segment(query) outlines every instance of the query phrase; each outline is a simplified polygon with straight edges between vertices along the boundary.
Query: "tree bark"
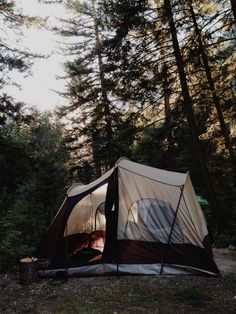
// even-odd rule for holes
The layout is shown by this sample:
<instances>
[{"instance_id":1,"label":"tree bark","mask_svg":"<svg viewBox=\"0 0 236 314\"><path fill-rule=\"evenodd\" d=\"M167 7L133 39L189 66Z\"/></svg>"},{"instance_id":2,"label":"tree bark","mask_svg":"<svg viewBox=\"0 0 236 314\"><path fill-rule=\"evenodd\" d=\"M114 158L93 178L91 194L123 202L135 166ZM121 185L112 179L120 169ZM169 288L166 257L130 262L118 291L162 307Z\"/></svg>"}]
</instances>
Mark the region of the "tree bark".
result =
<instances>
[{"instance_id":1,"label":"tree bark","mask_svg":"<svg viewBox=\"0 0 236 314\"><path fill-rule=\"evenodd\" d=\"M236 22L236 0L231 0L232 11L233 13L235 24Z\"/></svg>"},{"instance_id":2,"label":"tree bark","mask_svg":"<svg viewBox=\"0 0 236 314\"><path fill-rule=\"evenodd\" d=\"M190 128L194 147L196 150L196 155L199 165L201 174L206 191L208 201L214 217L219 227L220 223L219 211L215 193L210 180L209 173L202 147L201 143L198 136L197 126L196 123L192 106L192 99L191 99L184 67L184 63L182 55L180 51L176 28L174 21L173 16L170 0L164 0L164 8L167 16L172 40L172 44L176 62L180 81L183 100L183 108Z\"/></svg>"},{"instance_id":3,"label":"tree bark","mask_svg":"<svg viewBox=\"0 0 236 314\"><path fill-rule=\"evenodd\" d=\"M222 133L224 138L225 146L229 153L230 158L232 163L233 171L233 179L235 185L236 183L236 157L232 146L232 142L229 129L225 122L221 107L220 100L217 94L214 81L212 77L211 71L204 45L202 40L202 36L201 31L198 26L195 13L192 5L192 1L190 0L189 2L189 6L193 23L199 46L199 48L204 68L207 78L208 83L211 93L212 101L216 109L221 128Z\"/></svg>"},{"instance_id":4,"label":"tree bark","mask_svg":"<svg viewBox=\"0 0 236 314\"><path fill-rule=\"evenodd\" d=\"M36 260L32 260L32 258L23 258L25 259L21 259L19 265L20 265L19 274L20 283L23 285L28 285L36 281L38 277L38 272L37 262Z\"/></svg>"},{"instance_id":5,"label":"tree bark","mask_svg":"<svg viewBox=\"0 0 236 314\"><path fill-rule=\"evenodd\" d=\"M98 142L97 144L97 139L96 134L92 133L92 151L94 162L95 171L96 175L96 178L98 178L102 175L101 166L101 159L99 155L99 153L97 148ZM92 125L91 127L95 129L96 129L96 125Z\"/></svg>"},{"instance_id":6,"label":"tree bark","mask_svg":"<svg viewBox=\"0 0 236 314\"><path fill-rule=\"evenodd\" d=\"M166 64L164 62L163 71L163 81L164 101L164 105L165 119L165 123L168 130L167 138L168 146L167 154L168 164L171 165L171 168L175 167L174 166L174 158L173 154L174 148L174 143L172 133L171 113L170 102L170 86L168 78L168 68Z\"/></svg>"}]
</instances>

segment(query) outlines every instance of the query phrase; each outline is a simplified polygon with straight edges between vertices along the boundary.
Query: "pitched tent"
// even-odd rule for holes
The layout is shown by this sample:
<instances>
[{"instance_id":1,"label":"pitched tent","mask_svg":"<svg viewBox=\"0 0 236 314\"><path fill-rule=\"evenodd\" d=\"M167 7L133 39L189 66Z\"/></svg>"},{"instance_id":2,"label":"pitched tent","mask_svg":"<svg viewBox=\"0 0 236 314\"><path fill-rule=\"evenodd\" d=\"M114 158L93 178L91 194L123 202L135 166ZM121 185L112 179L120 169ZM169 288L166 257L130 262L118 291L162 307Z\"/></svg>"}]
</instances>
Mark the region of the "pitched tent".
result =
<instances>
[{"instance_id":1,"label":"pitched tent","mask_svg":"<svg viewBox=\"0 0 236 314\"><path fill-rule=\"evenodd\" d=\"M67 196L37 250L36 258L50 260L50 265L39 271L42 276L52 276L63 271L69 276L75 275L79 276L112 273L151 274L204 274L216 276L220 274L214 262L204 215L198 202L188 173L184 174L162 170L135 163L123 158L118 161L113 168L101 177L88 185L73 185L68 191Z\"/></svg>"}]
</instances>

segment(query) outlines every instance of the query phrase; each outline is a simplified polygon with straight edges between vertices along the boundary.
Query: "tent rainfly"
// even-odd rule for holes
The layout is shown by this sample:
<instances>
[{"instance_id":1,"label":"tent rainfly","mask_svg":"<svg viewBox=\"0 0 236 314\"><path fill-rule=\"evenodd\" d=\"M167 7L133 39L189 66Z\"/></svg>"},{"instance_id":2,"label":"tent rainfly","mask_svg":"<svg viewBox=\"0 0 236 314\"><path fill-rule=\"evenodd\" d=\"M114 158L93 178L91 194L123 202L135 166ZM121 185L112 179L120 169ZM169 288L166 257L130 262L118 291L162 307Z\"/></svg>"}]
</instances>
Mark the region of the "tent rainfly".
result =
<instances>
[{"instance_id":1,"label":"tent rainfly","mask_svg":"<svg viewBox=\"0 0 236 314\"><path fill-rule=\"evenodd\" d=\"M63 273L69 276L79 276L109 274L113 273L158 275L165 274L201 274L219 276L219 271L214 261L204 215L198 202L188 173L186 174L162 170L132 162L122 157L114 167L98 179L87 185L74 184L68 191L66 198L37 249L36 256L39 260L40 267L39 272L40 276L49 277ZM40 263L45 259L48 263Z\"/></svg>"}]
</instances>

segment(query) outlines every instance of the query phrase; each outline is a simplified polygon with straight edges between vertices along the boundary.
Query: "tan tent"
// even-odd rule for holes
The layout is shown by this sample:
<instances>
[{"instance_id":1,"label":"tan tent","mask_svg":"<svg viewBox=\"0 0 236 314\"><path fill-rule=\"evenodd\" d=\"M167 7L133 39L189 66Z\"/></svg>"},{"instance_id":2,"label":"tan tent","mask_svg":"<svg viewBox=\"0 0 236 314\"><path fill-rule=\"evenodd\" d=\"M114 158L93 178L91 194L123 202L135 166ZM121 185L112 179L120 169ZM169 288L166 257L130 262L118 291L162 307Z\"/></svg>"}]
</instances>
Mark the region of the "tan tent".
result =
<instances>
[{"instance_id":1,"label":"tan tent","mask_svg":"<svg viewBox=\"0 0 236 314\"><path fill-rule=\"evenodd\" d=\"M65 271L68 276L76 275L80 276L85 275L112 273L153 274L204 274L217 276L219 272L213 258L205 219L197 199L188 173L186 174L167 171L138 164L123 158L119 160L111 170L95 181L87 185L74 185L69 189L65 200L49 228L38 249L36 254L39 259L46 259L50 261L49 267L40 270L41 276L52 276Z\"/></svg>"}]
</instances>

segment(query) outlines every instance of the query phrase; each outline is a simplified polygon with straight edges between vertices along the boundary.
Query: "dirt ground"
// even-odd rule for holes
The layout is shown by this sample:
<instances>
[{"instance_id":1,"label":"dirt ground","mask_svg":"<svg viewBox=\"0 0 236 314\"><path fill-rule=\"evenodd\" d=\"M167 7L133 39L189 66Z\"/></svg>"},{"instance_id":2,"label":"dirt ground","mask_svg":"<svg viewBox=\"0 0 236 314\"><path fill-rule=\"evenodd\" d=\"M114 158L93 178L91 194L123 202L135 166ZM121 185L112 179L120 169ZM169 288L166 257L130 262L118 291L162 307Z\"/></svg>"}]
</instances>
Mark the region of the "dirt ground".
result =
<instances>
[{"instance_id":1,"label":"dirt ground","mask_svg":"<svg viewBox=\"0 0 236 314\"><path fill-rule=\"evenodd\" d=\"M236 250L222 249L213 249L215 262L217 263L218 267L222 272L226 273L235 274L236 276Z\"/></svg>"},{"instance_id":2,"label":"dirt ground","mask_svg":"<svg viewBox=\"0 0 236 314\"><path fill-rule=\"evenodd\" d=\"M62 314L79 313L83 314L88 313L110 313L114 314L127 313L215 313L223 314L227 313L236 313L236 251L218 249L214 251L216 261L223 275L221 278L217 278L190 276L120 276L119 278L115 276L80 278L73 278L69 279L63 283L59 283L51 279L41 279L37 282L27 286L21 286L18 281L15 275L4 274L0 275L0 314L29 313L42 314L55 313Z\"/></svg>"}]
</instances>

